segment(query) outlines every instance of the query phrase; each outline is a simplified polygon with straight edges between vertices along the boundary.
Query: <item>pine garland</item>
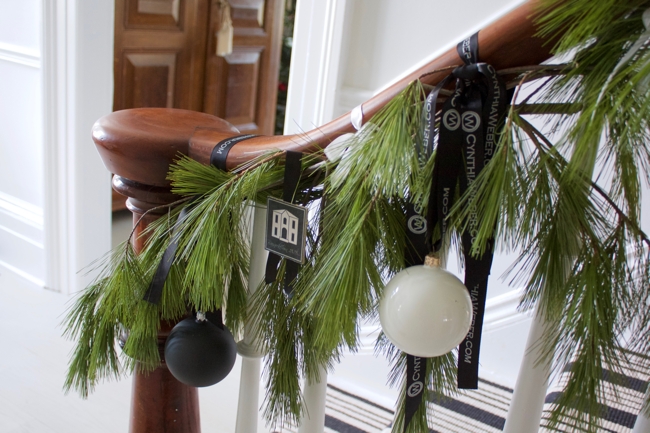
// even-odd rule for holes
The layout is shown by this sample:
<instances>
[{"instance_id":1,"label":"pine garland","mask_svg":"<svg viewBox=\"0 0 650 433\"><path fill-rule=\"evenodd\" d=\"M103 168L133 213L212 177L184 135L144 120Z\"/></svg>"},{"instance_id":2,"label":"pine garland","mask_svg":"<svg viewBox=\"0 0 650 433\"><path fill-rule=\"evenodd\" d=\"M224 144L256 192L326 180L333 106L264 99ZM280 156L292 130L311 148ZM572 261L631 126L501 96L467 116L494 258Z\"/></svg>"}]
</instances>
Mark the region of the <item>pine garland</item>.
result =
<instances>
[{"instance_id":1,"label":"pine garland","mask_svg":"<svg viewBox=\"0 0 650 433\"><path fill-rule=\"evenodd\" d=\"M271 152L227 174L183 157L172 167L169 176L175 192L185 198L147 230L148 244L138 256L127 241L97 265L103 267L100 277L77 298L66 319L65 335L77 341L65 386L87 396L100 380L114 378L135 368L153 369L160 363L156 336L162 320L179 321L190 311L223 309L227 326L240 338L244 322L254 323L257 339L267 354L265 362L266 387L265 416L271 424L297 423L303 413L300 378L316 379L321 366L332 367L342 352L358 349L358 320L373 317L385 282L404 267L406 200L427 204L434 160L421 158L421 111L425 89L417 80L380 111L347 144L348 150L340 161L324 161L320 153L303 158L303 174L296 196L300 202L313 208L307 261L298 275L292 297L282 291L284 264L275 283L260 285L252 299L248 299L247 277L250 252L245 214L248 205L263 204L268 196L280 197L283 177L283 152ZM522 251L509 276L526 287L521 309L536 309L547 324L541 362L549 362L556 373L571 364L568 383L545 423L551 430L566 418L589 431L597 431L603 395L602 368L621 370L620 347L650 353L650 313L646 307L650 299L650 239L640 228L641 182L650 183L650 152L648 136L650 116L650 51L645 37L644 12L650 8L650 1L546 0L542 10L542 36L558 41L554 52L571 58L570 63L503 71L517 91L526 83L535 82L538 88L528 97L511 105L494 157L456 204L449 219L453 240L466 228L470 212L477 212L479 224L472 254L480 255L494 238L497 249ZM451 354L427 360L427 387L435 399L455 392L455 356ZM172 234L180 245L158 306L141 300ZM404 393L405 357L382 336L376 346L393 364L390 381ZM550 139L529 122L529 114L547 117L550 131L566 130ZM425 401L408 428L409 433L428 432ZM393 431L402 432L404 407L398 404ZM188 210L186 219L174 229L181 206ZM122 356L115 346L124 341Z\"/></svg>"}]
</instances>

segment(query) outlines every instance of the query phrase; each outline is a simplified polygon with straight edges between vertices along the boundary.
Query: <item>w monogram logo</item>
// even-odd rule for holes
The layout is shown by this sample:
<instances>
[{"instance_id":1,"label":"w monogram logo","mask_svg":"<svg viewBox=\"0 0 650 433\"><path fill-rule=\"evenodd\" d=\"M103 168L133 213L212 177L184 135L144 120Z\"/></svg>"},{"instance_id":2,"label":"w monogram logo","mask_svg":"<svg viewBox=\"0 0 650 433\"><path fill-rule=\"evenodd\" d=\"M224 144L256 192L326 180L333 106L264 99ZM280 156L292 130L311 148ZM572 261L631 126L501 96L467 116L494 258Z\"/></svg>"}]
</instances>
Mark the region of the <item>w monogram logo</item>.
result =
<instances>
[{"instance_id":1,"label":"w monogram logo","mask_svg":"<svg viewBox=\"0 0 650 433\"><path fill-rule=\"evenodd\" d=\"M479 128L481 121L480 117L477 112L472 111L468 111L463 113L462 118L462 128L464 132L470 133L475 131Z\"/></svg>"},{"instance_id":2,"label":"w monogram logo","mask_svg":"<svg viewBox=\"0 0 650 433\"><path fill-rule=\"evenodd\" d=\"M450 109L444 113L442 120L445 128L451 131L458 129L460 122L460 116L458 111L454 109Z\"/></svg>"}]
</instances>

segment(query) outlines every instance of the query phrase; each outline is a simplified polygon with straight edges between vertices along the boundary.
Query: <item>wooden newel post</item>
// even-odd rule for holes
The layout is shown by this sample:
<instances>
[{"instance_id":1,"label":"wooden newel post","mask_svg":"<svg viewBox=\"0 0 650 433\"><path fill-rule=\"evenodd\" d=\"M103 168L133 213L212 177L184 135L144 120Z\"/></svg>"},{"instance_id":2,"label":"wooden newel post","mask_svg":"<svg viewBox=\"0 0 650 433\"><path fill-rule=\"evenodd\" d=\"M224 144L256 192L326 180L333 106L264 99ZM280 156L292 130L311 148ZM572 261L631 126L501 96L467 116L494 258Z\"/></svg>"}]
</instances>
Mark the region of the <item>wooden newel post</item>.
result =
<instances>
[{"instance_id":1,"label":"wooden newel post","mask_svg":"<svg viewBox=\"0 0 650 433\"><path fill-rule=\"evenodd\" d=\"M172 433L200 433L200 419L197 389L183 384L176 380L165 365L163 353L166 338L174 325L163 321L158 336L158 347L163 361L159 367L152 372L135 371L133 381L130 423L130 433L167 432ZM155 187L128 180L116 175L113 179L113 189L128 197L127 207L133 214L134 233L133 242L135 251L139 253L144 247L146 240L141 234L149 224L166 213L166 209L156 207L173 202L177 197L170 192L168 187Z\"/></svg>"},{"instance_id":2,"label":"wooden newel post","mask_svg":"<svg viewBox=\"0 0 650 433\"><path fill-rule=\"evenodd\" d=\"M142 109L119 111L108 115L97 121L93 129L93 138L108 169L114 173L113 186L116 191L128 197L127 207L133 214L134 225L140 221L136 227L133 241L136 252L141 252L147 239L140 235L148 225L167 212L165 208L155 209L180 198L172 194L166 176L170 163L181 154L187 154L189 141L195 127L206 127L234 135L238 131L226 122L213 116L195 112L179 110ZM198 390L177 381L166 367L164 360L155 371L147 373L136 371L133 380L130 424L129 433L200 433ZM165 341L174 324L163 322L158 337L159 349L162 357Z\"/></svg>"}]
</instances>

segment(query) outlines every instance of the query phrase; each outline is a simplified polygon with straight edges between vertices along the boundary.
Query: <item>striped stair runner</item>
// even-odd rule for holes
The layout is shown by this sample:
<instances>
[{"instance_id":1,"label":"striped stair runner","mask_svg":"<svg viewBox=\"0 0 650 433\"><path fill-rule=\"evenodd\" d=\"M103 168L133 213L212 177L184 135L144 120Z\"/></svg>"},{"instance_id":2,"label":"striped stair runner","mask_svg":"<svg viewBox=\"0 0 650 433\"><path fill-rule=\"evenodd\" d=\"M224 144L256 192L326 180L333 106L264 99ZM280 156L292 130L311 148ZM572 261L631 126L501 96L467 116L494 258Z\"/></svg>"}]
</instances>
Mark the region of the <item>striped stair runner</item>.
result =
<instances>
[{"instance_id":1,"label":"striped stair runner","mask_svg":"<svg viewBox=\"0 0 650 433\"><path fill-rule=\"evenodd\" d=\"M509 388L495 383L480 379L478 390L464 391L455 396L441 400L430 398L429 409L431 433L489 433L502 431L513 391ZM632 354L627 354L629 363L624 374L606 370L603 375L607 397L599 430L603 432L631 433L637 416L641 409L648 384L647 360ZM389 433L394 413L392 409L384 407L334 386L328 384L326 403L326 423L325 433ZM549 389L542 419L546 419L553 403L566 381L566 374L562 374L556 386ZM572 424L571 419L567 419L554 431L565 432L583 432ZM281 430L282 433L297 433L297 427L289 426ZM540 432L551 431L540 427Z\"/></svg>"},{"instance_id":2,"label":"striped stair runner","mask_svg":"<svg viewBox=\"0 0 650 433\"><path fill-rule=\"evenodd\" d=\"M620 351L624 371L618 372L608 369L603 370L605 403L602 408L602 414L599 424L598 432L631 432L636 421L637 415L641 410L647 389L649 373L647 369L649 361L647 357L627 351ZM551 386L545 400L545 406L542 420L547 419L553 403L557 399L566 383L571 364L569 364L559 378L556 385ZM571 432L581 432L586 431L575 426L571 419L564 419L556 431ZM551 431L547 429L540 429L541 433Z\"/></svg>"}]
</instances>

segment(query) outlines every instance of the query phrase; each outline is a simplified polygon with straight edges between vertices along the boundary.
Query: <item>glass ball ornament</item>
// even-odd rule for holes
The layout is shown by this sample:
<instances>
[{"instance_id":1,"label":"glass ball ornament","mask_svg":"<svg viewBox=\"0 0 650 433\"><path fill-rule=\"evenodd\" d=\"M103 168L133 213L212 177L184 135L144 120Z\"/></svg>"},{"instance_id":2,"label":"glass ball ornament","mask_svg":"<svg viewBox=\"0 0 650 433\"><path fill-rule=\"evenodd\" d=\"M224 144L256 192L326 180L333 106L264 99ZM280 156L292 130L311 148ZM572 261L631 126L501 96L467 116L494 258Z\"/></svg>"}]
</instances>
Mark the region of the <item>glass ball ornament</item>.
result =
<instances>
[{"instance_id":1,"label":"glass ball ornament","mask_svg":"<svg viewBox=\"0 0 650 433\"><path fill-rule=\"evenodd\" d=\"M465 285L455 276L439 267L437 259L428 257L425 265L413 266L400 271L389 281L384 290L379 305L379 315L383 332L396 347L409 354L420 357L433 357L440 356L452 350L465 338L471 326L473 311L471 299Z\"/></svg>"},{"instance_id":2,"label":"glass ball ornament","mask_svg":"<svg viewBox=\"0 0 650 433\"><path fill-rule=\"evenodd\" d=\"M182 383L195 387L203 387L210 386L219 382L227 376L233 367L236 359L237 349L234 339L228 328L222 325L218 326L206 319L204 315L199 313L196 318L187 318L175 325L167 338L164 351L165 363L174 377Z\"/></svg>"}]
</instances>

